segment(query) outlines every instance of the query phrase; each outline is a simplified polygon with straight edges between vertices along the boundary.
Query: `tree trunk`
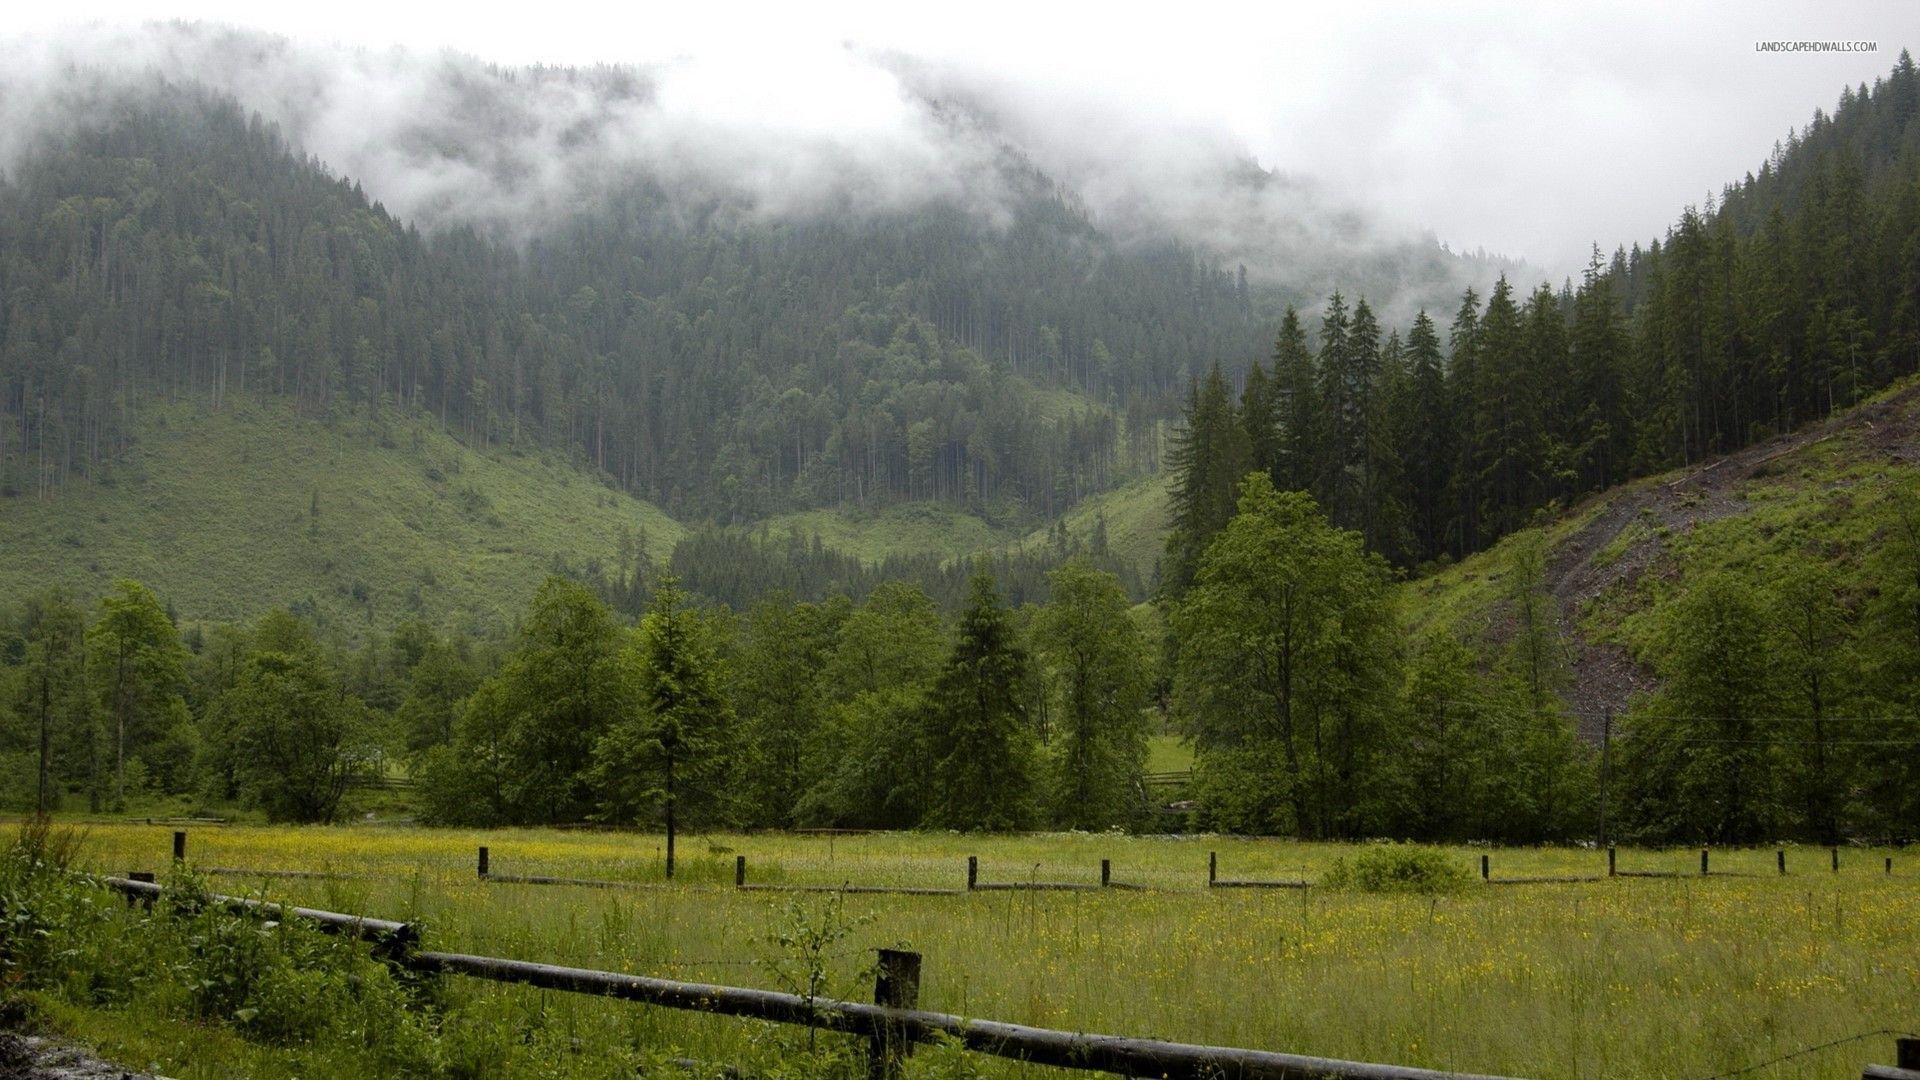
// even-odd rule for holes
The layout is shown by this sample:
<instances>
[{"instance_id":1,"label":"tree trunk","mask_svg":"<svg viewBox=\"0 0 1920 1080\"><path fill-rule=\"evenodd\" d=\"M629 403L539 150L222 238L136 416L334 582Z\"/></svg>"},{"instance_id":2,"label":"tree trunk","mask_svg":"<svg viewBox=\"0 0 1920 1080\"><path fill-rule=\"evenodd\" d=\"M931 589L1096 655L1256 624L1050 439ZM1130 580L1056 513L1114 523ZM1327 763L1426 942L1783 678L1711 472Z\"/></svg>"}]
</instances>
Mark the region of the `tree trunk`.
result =
<instances>
[{"instance_id":1,"label":"tree trunk","mask_svg":"<svg viewBox=\"0 0 1920 1080\"><path fill-rule=\"evenodd\" d=\"M673 757L667 756L665 770L666 791L665 808L666 842L665 871L667 879L672 880L675 872L675 841L676 831L675 810L676 796L673 772Z\"/></svg>"}]
</instances>

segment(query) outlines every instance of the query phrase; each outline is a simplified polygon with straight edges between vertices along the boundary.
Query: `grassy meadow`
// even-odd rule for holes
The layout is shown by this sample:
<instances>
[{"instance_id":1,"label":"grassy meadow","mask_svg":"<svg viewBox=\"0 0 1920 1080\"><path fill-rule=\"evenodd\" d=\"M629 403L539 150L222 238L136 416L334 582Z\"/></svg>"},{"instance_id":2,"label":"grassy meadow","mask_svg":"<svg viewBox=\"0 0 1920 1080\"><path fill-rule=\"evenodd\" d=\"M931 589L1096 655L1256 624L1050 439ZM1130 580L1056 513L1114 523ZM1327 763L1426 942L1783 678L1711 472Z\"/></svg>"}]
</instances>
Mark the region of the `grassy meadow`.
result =
<instances>
[{"instance_id":1,"label":"grassy meadow","mask_svg":"<svg viewBox=\"0 0 1920 1080\"><path fill-rule=\"evenodd\" d=\"M1822 849L1789 849L1789 876L1775 874L1772 849L1715 852L1713 878L1698 878L1698 851L1619 851L1621 870L1669 870L1686 876L1494 887L1477 882L1478 855L1490 854L1493 876L1605 874L1605 853L1579 849L1449 849L1475 879L1462 891L1437 896L1314 890L1206 889L1207 854L1218 851L1221 878L1321 880L1357 847L1217 837L1163 838L1073 834L991 837L944 834L723 835L682 838L680 880L664 885L660 836L621 833L191 826L188 862L200 867L327 870L356 876L338 881L214 876L212 887L424 924L427 947L743 986L779 987L796 965L770 938L783 927L824 925L828 896L733 890L734 856L748 857L750 883L963 886L967 856L979 856L981 881L1098 881L1100 859L1113 860L1113 878L1150 891L982 892L956 896L847 895L842 907L852 926L827 952L828 994L865 999L872 987L861 971L877 946L906 946L924 953L923 1007L1037 1025L1515 1076L1704 1077L1861 1032L1919 1027L1920 961L1910 937L1920 913L1920 860L1893 851L1845 850L1836 875ZM599 1048L670 1045L703 1062L750 1062L773 1042L804 1037L754 1023L450 979L442 994L469 1012L575 1038L588 1075ZM62 1008L55 1018L71 1030L180 1077L213 1076L260 1049L107 1012ZM103 871L168 870L170 826L92 825L83 861ZM1759 1076L1857 1076L1863 1063L1891 1059L1891 1041L1880 1037L1803 1057ZM494 873L595 877L655 887L620 889L480 883L474 863L479 845L489 846ZM1049 1072L972 1056L973 1075L1026 1076ZM934 1053L920 1068L965 1064ZM609 1050L606 1074L632 1067Z\"/></svg>"},{"instance_id":2,"label":"grassy meadow","mask_svg":"<svg viewBox=\"0 0 1920 1080\"><path fill-rule=\"evenodd\" d=\"M506 448L477 452L450 436L430 419L391 411L378 421L361 416L325 422L297 415L288 406L242 401L221 412L188 404L149 410L136 442L98 483L69 485L30 509L18 498L0 517L0 598L20 599L51 585L66 586L87 607L120 576L140 580L173 605L185 623L252 620L271 608L293 606L350 634L415 618L476 635L509 631L557 559L576 568L595 558L610 569L618 562L621 534L646 537L650 554L664 560L685 529L654 506L610 488L559 455Z\"/></svg>"}]
</instances>

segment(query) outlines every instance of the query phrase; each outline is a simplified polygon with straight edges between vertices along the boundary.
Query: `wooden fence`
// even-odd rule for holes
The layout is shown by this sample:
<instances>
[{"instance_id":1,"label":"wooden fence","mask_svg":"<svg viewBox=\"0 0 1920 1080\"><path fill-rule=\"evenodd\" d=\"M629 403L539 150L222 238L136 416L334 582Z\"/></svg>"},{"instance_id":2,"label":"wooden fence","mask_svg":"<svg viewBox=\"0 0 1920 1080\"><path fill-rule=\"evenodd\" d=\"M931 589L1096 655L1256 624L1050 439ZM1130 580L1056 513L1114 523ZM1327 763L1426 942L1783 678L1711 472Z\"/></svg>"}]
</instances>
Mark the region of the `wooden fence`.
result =
<instances>
[{"instance_id":1,"label":"wooden fence","mask_svg":"<svg viewBox=\"0 0 1920 1080\"><path fill-rule=\"evenodd\" d=\"M736 854L734 886L740 890L774 892L824 892L940 896L955 896L977 891L1043 891L1148 890L1150 886L1114 880L1110 859L1101 859L1098 883L1032 880L980 881L978 856L967 857L964 888L854 884L827 885L748 883L748 857ZM1495 886L1541 884L1592 883L1611 878L1676 878L1693 876L1676 870L1620 869L1615 847L1606 848L1606 874L1494 877L1491 854L1482 853L1478 862L1482 883ZM671 888L668 884L624 880L496 873L492 868L490 847L477 848L477 876L485 883L635 889ZM1301 889L1314 887L1314 881L1281 879L1237 879L1220 877L1218 852L1209 852L1205 884L1210 889ZM296 878L351 879L365 875L298 869L204 867L200 872L216 875ZM1750 872L1711 869L1711 849L1699 850L1699 876L1754 877ZM173 832L173 860L185 859L187 832ZM1779 875L1789 874L1786 848L1776 849L1776 870ZM1834 874L1841 870L1840 848L1829 848L1829 868ZM1894 875L1893 858L1884 858L1884 874Z\"/></svg>"},{"instance_id":2,"label":"wooden fence","mask_svg":"<svg viewBox=\"0 0 1920 1080\"><path fill-rule=\"evenodd\" d=\"M1135 1077L1194 1079L1230 1077L1246 1080L1503 1080L1507 1078L1245 1049L1056 1030L918 1009L921 955L901 950L881 949L873 1004L464 954L421 950L411 924L219 895L211 899L238 912L301 917L330 932L348 934L372 943L376 955L398 968L435 975L455 974L507 983L841 1032L868 1040L872 1077L896 1077L900 1059L911 1053L913 1044L951 1038L973 1051L1033 1064ZM110 877L94 880L137 901L153 902L164 890L157 883Z\"/></svg>"},{"instance_id":3,"label":"wooden fence","mask_svg":"<svg viewBox=\"0 0 1920 1080\"><path fill-rule=\"evenodd\" d=\"M1920 1080L1920 1038L1901 1037L1896 1039L1896 1062L1895 1066L1867 1065L1862 1074L1863 1080Z\"/></svg>"}]
</instances>

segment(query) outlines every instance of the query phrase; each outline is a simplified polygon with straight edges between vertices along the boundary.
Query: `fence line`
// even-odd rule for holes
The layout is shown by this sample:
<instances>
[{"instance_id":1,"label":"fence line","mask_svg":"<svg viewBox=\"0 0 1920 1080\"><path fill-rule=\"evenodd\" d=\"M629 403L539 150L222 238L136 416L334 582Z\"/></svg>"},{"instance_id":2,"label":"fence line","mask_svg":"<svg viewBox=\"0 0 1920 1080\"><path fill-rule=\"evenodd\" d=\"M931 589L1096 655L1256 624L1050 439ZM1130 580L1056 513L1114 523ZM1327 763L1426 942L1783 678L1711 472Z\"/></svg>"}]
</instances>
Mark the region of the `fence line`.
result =
<instances>
[{"instance_id":1,"label":"fence line","mask_svg":"<svg viewBox=\"0 0 1920 1080\"><path fill-rule=\"evenodd\" d=\"M1111 859L1101 859L1099 883L1031 880L980 881L978 856L968 856L964 888L856 884L850 882L837 885L747 882L748 856L736 854L734 887L740 891L954 896L977 891L1099 891L1109 889L1145 891L1156 887L1114 880ZM1483 884L1504 886L1543 884L1596 883L1609 878L1681 878L1695 876L1686 871L1619 868L1616 847L1608 845L1606 874L1494 877L1490 853L1481 853L1479 871ZM492 871L489 846L477 847L477 878L484 883L630 889L660 889L676 887L668 883L539 875L498 874ZM1218 852L1208 852L1207 889L1303 889L1316 887L1317 883L1304 880L1229 879L1220 877ZM207 874L248 877L356 880L372 876L345 872L258 868L212 867L200 871ZM1756 878L1766 875L1745 871L1711 870L1711 849L1701 848L1698 876ZM187 831L175 830L172 856L176 863L185 859ZM1787 848L1776 848L1777 874L1788 875ZM1828 863L1833 874L1841 871L1840 849L1832 846ZM1884 875L1894 877L1893 857L1884 857Z\"/></svg>"},{"instance_id":2,"label":"fence line","mask_svg":"<svg viewBox=\"0 0 1920 1080\"><path fill-rule=\"evenodd\" d=\"M1504 1080L1508 1078L1236 1048L1057 1030L917 1009L920 954L882 949L874 1004L465 954L416 950L417 933L410 924L234 897L213 896L212 901L241 912L299 916L330 930L370 940L387 963L422 973L460 975L563 992L580 993L667 1007L814 1027L868 1038L875 1076L891 1077L912 1044L953 1038L970 1050L1037 1065L1142 1076L1198 1080L1226 1075L1253 1080ZM159 884L119 878L96 878L96 882L135 898L154 899L164 892Z\"/></svg>"}]
</instances>

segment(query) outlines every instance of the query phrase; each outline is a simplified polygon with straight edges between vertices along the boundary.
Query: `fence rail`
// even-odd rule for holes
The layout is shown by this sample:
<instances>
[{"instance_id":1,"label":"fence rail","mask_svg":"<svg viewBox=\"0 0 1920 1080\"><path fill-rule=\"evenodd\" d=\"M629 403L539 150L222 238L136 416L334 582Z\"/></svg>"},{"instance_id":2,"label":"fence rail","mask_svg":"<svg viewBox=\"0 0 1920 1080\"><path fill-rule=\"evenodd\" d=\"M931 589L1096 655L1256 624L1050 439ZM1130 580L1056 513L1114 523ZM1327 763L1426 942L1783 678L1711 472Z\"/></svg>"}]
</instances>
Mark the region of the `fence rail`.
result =
<instances>
[{"instance_id":1,"label":"fence rail","mask_svg":"<svg viewBox=\"0 0 1920 1080\"><path fill-rule=\"evenodd\" d=\"M826 892L936 896L951 896L980 891L1050 891L1147 890L1155 887L1113 879L1111 860L1101 859L1099 883L1045 880L980 881L978 856L967 858L964 888L844 883L837 885L817 884L747 883L748 856L735 855L735 887L740 890L767 892ZM1480 876L1483 884L1509 886L1547 884L1595 883L1611 878L1679 878L1695 876L1685 871L1619 868L1616 848L1606 848L1606 874L1494 877L1490 853L1479 855ZM658 882L494 873L488 846L477 848L477 876L482 883L634 889L655 889L672 887ZM1303 889L1315 887L1315 881L1281 879L1234 879L1220 877L1218 852L1209 852L1206 875L1207 889ZM231 867L203 868L202 873L233 876L333 879L353 879L364 875L327 871ZM1753 878L1765 876L1748 871L1711 870L1711 848L1699 850L1699 876ZM173 832L173 860L185 859L187 831ZM1788 875L1787 848L1776 849L1777 874ZM1837 875L1841 867L1839 848L1830 848L1829 868ZM1884 875L1894 877L1893 858L1884 858Z\"/></svg>"},{"instance_id":2,"label":"fence rail","mask_svg":"<svg viewBox=\"0 0 1920 1080\"><path fill-rule=\"evenodd\" d=\"M1255 1080L1504 1080L1508 1078L1227 1047L1057 1030L918 1009L919 954L883 949L874 1004L457 953L417 950L417 934L410 924L216 894L210 899L237 912L301 917L328 930L370 940L388 963L422 973L459 975L538 988L830 1030L869 1039L875 1076L893 1076L898 1059L911 1051L908 1044L953 1039L974 1051L1032 1064L1133 1076L1197 1080L1226 1076ZM163 894L163 885L109 876L93 880L130 897L151 900Z\"/></svg>"}]
</instances>

